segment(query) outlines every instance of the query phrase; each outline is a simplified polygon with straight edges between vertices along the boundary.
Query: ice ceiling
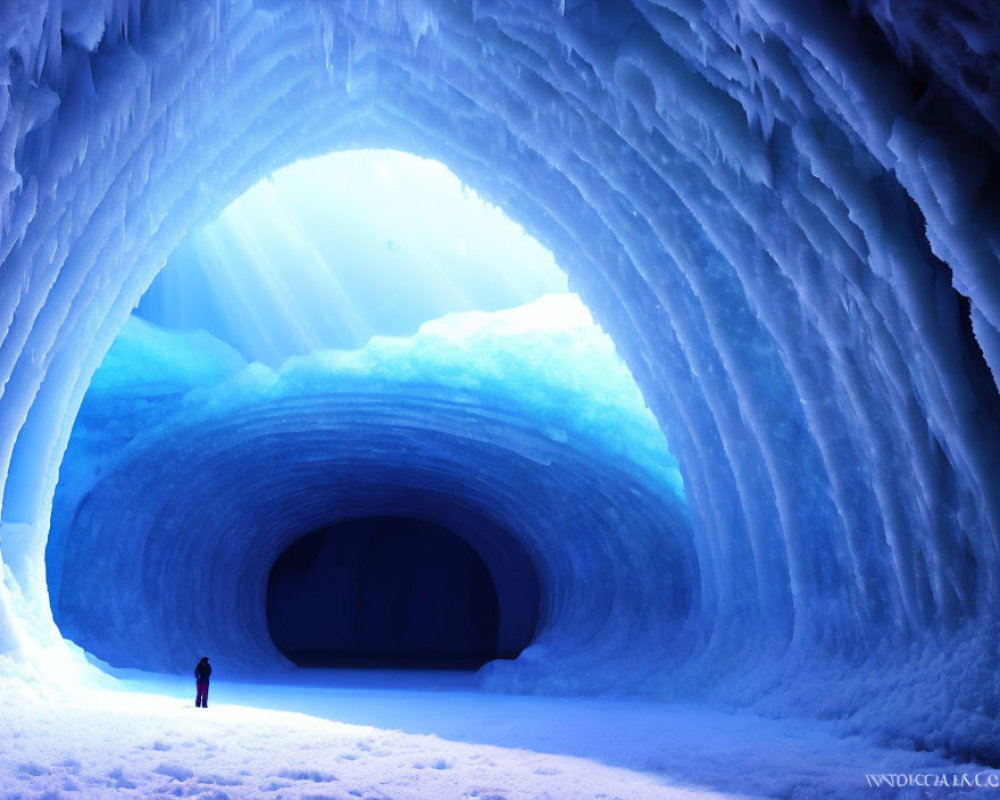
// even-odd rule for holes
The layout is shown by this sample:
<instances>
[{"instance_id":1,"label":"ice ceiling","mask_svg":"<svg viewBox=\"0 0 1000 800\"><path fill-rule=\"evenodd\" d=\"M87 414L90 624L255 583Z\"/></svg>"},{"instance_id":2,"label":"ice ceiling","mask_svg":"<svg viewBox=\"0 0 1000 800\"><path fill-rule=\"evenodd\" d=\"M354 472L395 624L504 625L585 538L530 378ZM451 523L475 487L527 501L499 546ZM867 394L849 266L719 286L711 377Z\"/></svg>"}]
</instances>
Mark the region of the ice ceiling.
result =
<instances>
[{"instance_id":1,"label":"ice ceiling","mask_svg":"<svg viewBox=\"0 0 1000 800\"><path fill-rule=\"evenodd\" d=\"M998 601L1000 292L999 281L1000 23L993 3L636 0L629 2L478 0L474 2L64 2L0 6L4 47L0 100L0 331L0 463L2 470L0 646L25 673L45 662L61 641L49 614L43 557L58 466L90 378L147 286L181 241L270 171L310 155L360 147L388 147L438 159L550 248L595 316L612 335L678 458L691 513L689 558L697 603L626 603L622 623L567 605L564 626L528 659L491 672L488 682L532 691L570 673L569 689L616 688L642 674L647 688L663 693L712 692L748 703L771 697L774 709L847 717L901 741L996 759ZM642 577L637 589L654 596L667 577L626 535L614 533L582 521L583 536L549 537L532 556L559 573L613 593L619 563ZM494 517L531 510L535 483L526 473L483 502ZM637 652L621 659L636 627L649 642L664 630L685 645ZM455 435L446 446L475 460L479 443ZM276 415L294 436L296 414ZM618 513L637 503L611 500Z\"/></svg>"}]
</instances>

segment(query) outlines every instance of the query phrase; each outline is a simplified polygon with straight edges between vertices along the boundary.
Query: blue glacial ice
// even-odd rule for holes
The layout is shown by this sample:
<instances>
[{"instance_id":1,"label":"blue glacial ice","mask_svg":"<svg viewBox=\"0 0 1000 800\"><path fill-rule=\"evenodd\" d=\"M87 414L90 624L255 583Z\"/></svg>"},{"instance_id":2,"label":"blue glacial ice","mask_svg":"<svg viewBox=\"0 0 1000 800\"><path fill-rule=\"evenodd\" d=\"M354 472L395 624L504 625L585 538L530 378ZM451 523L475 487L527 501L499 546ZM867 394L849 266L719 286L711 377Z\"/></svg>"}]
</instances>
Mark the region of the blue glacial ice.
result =
<instances>
[{"instance_id":1,"label":"blue glacial ice","mask_svg":"<svg viewBox=\"0 0 1000 800\"><path fill-rule=\"evenodd\" d=\"M467 513L538 518L537 533L567 528L534 504L535 468L563 457L592 490L578 511L606 516L599 541L552 535L534 542L536 566L586 582L603 617L569 604L553 610L551 636L484 678L523 691L574 689L571 658L591 658L590 688L629 690L638 680L660 695L711 696L780 714L816 714L897 744L996 761L1000 687L1000 395L1000 72L1000 19L995 2L723 0L475 0L341 0L44 0L0 5L0 476L0 649L3 675L41 675L67 651L52 618L45 554L61 463L92 377L162 267L234 200L278 168L335 150L391 149L437 160L549 249L595 318L610 335L677 458L690 524L667 547L690 571L666 571L614 521L636 512L647 532L671 517L671 493L635 495L590 451L549 436L536 420L506 417L469 389L429 390L404 408L363 402L341 431L364 452L362 417L396 433L427 429L438 401L487 421L443 432L444 449L414 450L430 474L453 475L500 438L516 443L506 454L513 479L488 495L466 469ZM255 392L274 414L254 435L285 430L297 444L318 395L282 395L285 380L308 385L304 366L278 373L276 355L253 354L269 364L235 372L223 397L202 386L184 394L203 399L160 460L175 459L177 481L158 480L153 455L134 476L160 497L211 489L182 483L202 474L190 452L226 459L225 442L253 449L236 431L240 409L218 420L218 439L197 420ZM167 547L142 509L167 508L124 493L115 502L159 550L156 575L198 555L186 534ZM672 662L655 649L626 671L621 654L667 629ZM197 569L258 557L228 538ZM166 396L120 421L138 429L177 400ZM147 540L123 536L108 543L122 560ZM658 598L649 608L611 598L619 590ZM289 449L295 470L308 470L311 450ZM264 521L245 510L237 521L248 530ZM249 460L247 491L265 470ZM691 589L688 604L669 599L684 584ZM620 570L637 582L597 581ZM138 584L134 611L148 616ZM143 312L154 318L156 289ZM572 502L545 505L573 514Z\"/></svg>"},{"instance_id":2,"label":"blue glacial ice","mask_svg":"<svg viewBox=\"0 0 1000 800\"><path fill-rule=\"evenodd\" d=\"M488 670L492 685L528 683L560 691L606 689L609 680L592 665L619 663L617 683L639 653L673 663L691 644L683 625L698 595L697 563L678 467L626 367L577 296L563 293L502 312L458 312L424 324L413 337L375 337L363 349L291 356L279 372L245 359L210 335L168 331L132 316L94 377L63 462L48 542L47 573L56 623L67 637L112 666L187 672L190 649L209 651L231 673L255 674L282 664L264 620L266 581L271 564L295 540L321 526L391 512L437 523L460 533L484 558L499 592L501 642L525 626L521 606L525 569L537 571L542 613L531 646L508 676L498 665ZM637 688L651 678L642 672L632 678Z\"/></svg>"}]
</instances>

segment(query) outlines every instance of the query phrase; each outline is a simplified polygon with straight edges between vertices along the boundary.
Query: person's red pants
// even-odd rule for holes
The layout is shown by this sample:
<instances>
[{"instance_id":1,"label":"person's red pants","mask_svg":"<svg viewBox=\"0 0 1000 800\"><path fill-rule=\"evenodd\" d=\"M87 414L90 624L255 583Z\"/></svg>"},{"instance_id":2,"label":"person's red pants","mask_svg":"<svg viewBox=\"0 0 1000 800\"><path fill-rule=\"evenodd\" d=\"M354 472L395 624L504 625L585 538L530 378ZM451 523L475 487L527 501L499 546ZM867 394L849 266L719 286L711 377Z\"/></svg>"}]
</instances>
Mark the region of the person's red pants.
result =
<instances>
[{"instance_id":1,"label":"person's red pants","mask_svg":"<svg viewBox=\"0 0 1000 800\"><path fill-rule=\"evenodd\" d=\"M196 683L196 707L202 707L207 708L207 700L209 687L209 683Z\"/></svg>"}]
</instances>

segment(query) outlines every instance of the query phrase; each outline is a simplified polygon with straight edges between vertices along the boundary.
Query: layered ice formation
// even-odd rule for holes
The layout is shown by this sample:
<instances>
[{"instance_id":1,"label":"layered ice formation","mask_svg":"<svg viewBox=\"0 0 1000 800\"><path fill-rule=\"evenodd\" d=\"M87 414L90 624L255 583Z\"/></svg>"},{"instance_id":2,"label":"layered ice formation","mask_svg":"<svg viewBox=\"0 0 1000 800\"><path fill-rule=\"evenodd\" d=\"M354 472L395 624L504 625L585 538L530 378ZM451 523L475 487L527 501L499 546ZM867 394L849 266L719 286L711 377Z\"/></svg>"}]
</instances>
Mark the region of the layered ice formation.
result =
<instances>
[{"instance_id":1,"label":"layered ice formation","mask_svg":"<svg viewBox=\"0 0 1000 800\"><path fill-rule=\"evenodd\" d=\"M617 658L637 624L685 635L676 670L652 654L638 663L663 686L701 687L744 702L844 718L917 747L997 759L1000 572L1000 399L1000 180L1000 18L993 0L799 3L788 0L324 1L54 0L0 6L5 55L0 58L0 470L2 476L0 642L9 669L28 674L61 652L43 567L53 493L72 426L94 372L156 273L186 237L276 167L333 150L383 146L437 159L547 246L626 361L676 455L690 509L690 540L677 551L689 561L697 600L684 608L667 599L677 583L616 525L600 534L601 547L577 547L514 482L475 496L491 514L514 507L536 523L531 558L569 575L604 562L641 577L627 589L658 598L644 613L596 620L572 603L550 622L551 639L525 652L522 689L546 688L566 655L591 658L595 685L615 688L632 680ZM446 401L496 435L483 439L444 430L440 448L413 451L415 460L484 458L494 437L519 442L508 474L530 482L539 460L568 457L585 481L599 474L609 501L579 513L653 513L666 496L635 495L595 457L482 405L428 392L405 411L407 420L428 430L427 409ZM256 392L273 413L261 434L298 436L302 416L280 388L309 374L302 365L236 394ZM190 439L172 438L158 457L189 477L184 453L210 454L213 440L253 449L232 430L242 411L235 405L214 438L191 417ZM387 433L402 433L402 409L361 405ZM109 531L108 546L122 560L139 540ZM164 480L152 487L160 507L183 513ZM133 495L114 494L124 517L143 512ZM361 435L349 416L321 436ZM263 470L247 458L247 494ZM149 548L165 547L151 524ZM597 595L619 588L587 583Z\"/></svg>"},{"instance_id":2,"label":"layered ice formation","mask_svg":"<svg viewBox=\"0 0 1000 800\"><path fill-rule=\"evenodd\" d=\"M458 533L481 555L496 587L499 610L498 651L531 643L504 681L561 691L620 687L627 673L634 688L655 681L657 675L633 668L638 659L677 664L696 633L683 627L698 599L698 562L675 461L627 369L575 295L549 295L511 311L458 313L427 324L412 338L375 337L363 350L318 352L290 359L280 372L251 363L212 337L166 331L134 317L128 321L91 383L62 466L47 549L48 582L55 619L64 635L113 666L188 672L191 648L208 653L231 674L260 674L283 664L265 619L268 575L277 558L297 539L324 526L390 514L424 520Z\"/></svg>"}]
</instances>

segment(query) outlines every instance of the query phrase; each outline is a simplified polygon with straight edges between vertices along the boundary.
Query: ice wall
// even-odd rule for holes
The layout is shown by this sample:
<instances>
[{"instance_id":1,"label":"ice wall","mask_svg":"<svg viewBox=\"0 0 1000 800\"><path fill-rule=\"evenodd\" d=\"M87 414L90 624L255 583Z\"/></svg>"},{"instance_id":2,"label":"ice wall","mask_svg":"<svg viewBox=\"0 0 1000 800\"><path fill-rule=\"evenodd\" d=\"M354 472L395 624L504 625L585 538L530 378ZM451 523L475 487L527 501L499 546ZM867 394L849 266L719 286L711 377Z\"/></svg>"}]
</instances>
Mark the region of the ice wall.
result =
<instances>
[{"instance_id":1,"label":"ice wall","mask_svg":"<svg viewBox=\"0 0 1000 800\"><path fill-rule=\"evenodd\" d=\"M564 692L642 685L652 677L634 665L638 660L678 664L697 638L698 560L674 459L613 346L573 295L547 295L531 305L503 312L456 314L428 323L412 338L377 337L362 350L321 352L291 359L279 373L242 359L215 339L159 329L132 317L92 381L63 462L47 550L48 582L56 622L66 637L111 665L188 673L193 652L207 652L229 674L259 674L283 663L268 632L265 601L270 568L294 540L322 527L391 513L431 522L462 535L482 556L497 589L500 651L532 642L515 667L497 665L490 674L507 669L507 681ZM540 620L525 619L524 588L536 582Z\"/></svg>"},{"instance_id":2,"label":"ice wall","mask_svg":"<svg viewBox=\"0 0 1000 800\"><path fill-rule=\"evenodd\" d=\"M999 371L997 13L992 1L813 2L717 0L390 2L64 2L0 7L5 50L0 108L1 259L0 462L4 484L0 549L6 569L0 617L0 642L20 655L58 639L49 621L41 561L56 470L88 379L144 289L181 238L274 167L308 155L356 146L391 147L438 158L552 249L577 290L614 337L679 457L700 546L702 649L691 663L711 664L710 678L772 663L797 708L860 714L859 725L888 728L921 744L985 753L997 711L998 482L997 375ZM835 663L827 688L866 674L865 690L815 693L803 675Z\"/></svg>"}]
</instances>

